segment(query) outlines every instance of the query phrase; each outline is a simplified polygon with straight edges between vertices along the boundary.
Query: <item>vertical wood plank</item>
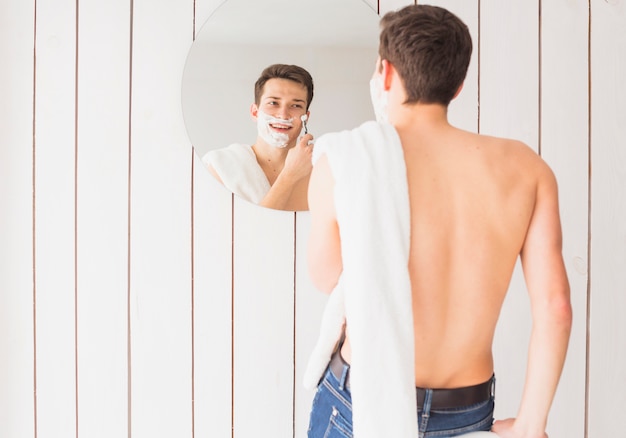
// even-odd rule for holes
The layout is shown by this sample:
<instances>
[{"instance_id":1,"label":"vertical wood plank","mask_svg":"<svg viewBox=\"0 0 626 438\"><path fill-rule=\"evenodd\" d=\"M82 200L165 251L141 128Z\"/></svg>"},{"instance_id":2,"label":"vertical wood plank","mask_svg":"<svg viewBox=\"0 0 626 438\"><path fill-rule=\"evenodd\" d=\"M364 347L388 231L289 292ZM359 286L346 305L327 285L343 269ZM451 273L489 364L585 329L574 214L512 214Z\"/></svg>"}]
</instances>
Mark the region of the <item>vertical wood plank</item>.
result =
<instances>
[{"instance_id":1,"label":"vertical wood plank","mask_svg":"<svg viewBox=\"0 0 626 438\"><path fill-rule=\"evenodd\" d=\"M13 437L33 437L36 430L34 402L35 384L34 378L33 249L33 103L35 11L33 2L2 2L0 9L0 58L5 63L0 71L0 125L0 236L0 357L0 436Z\"/></svg>"},{"instance_id":2,"label":"vertical wood plank","mask_svg":"<svg viewBox=\"0 0 626 438\"><path fill-rule=\"evenodd\" d=\"M77 160L77 308L78 436L99 437L124 436L128 434L128 276L128 203L130 64L130 8L128 0L115 0L104 3L94 2L81 2L79 6L78 29L77 137L78 141Z\"/></svg>"},{"instance_id":3,"label":"vertical wood plank","mask_svg":"<svg viewBox=\"0 0 626 438\"><path fill-rule=\"evenodd\" d=\"M480 115L479 130L484 134L519 139L537 150L539 139L538 125L539 109L539 55L538 51L539 37L539 5L537 0L525 2L505 3L494 0L481 0L480 5ZM494 343L495 372L498 381L496 411L496 418L514 417L517 412L524 382L531 318L525 283L518 262L501 314Z\"/></svg>"},{"instance_id":4,"label":"vertical wood plank","mask_svg":"<svg viewBox=\"0 0 626 438\"><path fill-rule=\"evenodd\" d=\"M230 436L232 424L232 246L232 195L211 176L198 156L194 155L194 210L194 273L193 277L194 297L194 411L195 437Z\"/></svg>"},{"instance_id":5,"label":"vertical wood plank","mask_svg":"<svg viewBox=\"0 0 626 438\"><path fill-rule=\"evenodd\" d=\"M193 367L194 437L230 436L232 432L232 239L232 195L209 174L197 153L193 151L190 142L190 150L193 154L193 253L194 335L193 339L194 357ZM222 4L224 0L195 0L194 35L198 34L211 14Z\"/></svg>"},{"instance_id":6,"label":"vertical wood plank","mask_svg":"<svg viewBox=\"0 0 626 438\"><path fill-rule=\"evenodd\" d=\"M589 377L589 410L588 437L595 438L614 435L624 428L621 421L626 403L626 353L623 346L626 342L626 323L624 319L626 304L626 199L624 193L626 186L626 149L624 145L626 137L626 111L624 107L626 92L624 81L626 73L626 2L620 0L602 1L592 0L591 5L592 25L591 34L591 201L591 290L589 340L590 344Z\"/></svg>"},{"instance_id":7,"label":"vertical wood plank","mask_svg":"<svg viewBox=\"0 0 626 438\"><path fill-rule=\"evenodd\" d=\"M539 9L538 0L513 3L505 3L494 0L481 0L480 57L480 131L485 134L518 139L537 150L539 138L538 134L539 56L538 52L539 36Z\"/></svg>"},{"instance_id":8,"label":"vertical wood plank","mask_svg":"<svg viewBox=\"0 0 626 438\"><path fill-rule=\"evenodd\" d=\"M76 2L69 0L59 2L37 1L36 80L36 100L35 123L36 144L35 165L36 197L35 209L36 319L37 435L42 437L71 436L76 434L77 411L76 392L75 292L75 85L76 47Z\"/></svg>"},{"instance_id":9,"label":"vertical wood plank","mask_svg":"<svg viewBox=\"0 0 626 438\"><path fill-rule=\"evenodd\" d=\"M554 171L559 185L561 214L564 240L563 253L570 282L574 320L567 360L549 418L548 435L558 437L584 437L585 419L586 331L587 294L588 208L588 167L589 163L588 126L588 2L584 0L572 1L561 0L541 2L541 154Z\"/></svg>"},{"instance_id":10,"label":"vertical wood plank","mask_svg":"<svg viewBox=\"0 0 626 438\"><path fill-rule=\"evenodd\" d=\"M192 433L192 421L191 268L191 164L187 138L180 108L180 83L186 54L192 41L193 2L161 1L156 5L152 1L136 0L132 2L132 75L130 231L130 275L131 313L130 318L131 350L131 430L134 437L163 436L189 437Z\"/></svg>"},{"instance_id":11,"label":"vertical wood plank","mask_svg":"<svg viewBox=\"0 0 626 438\"><path fill-rule=\"evenodd\" d=\"M293 436L294 352L294 213L263 208L235 197L234 221L233 274L234 282L233 319L234 419L234 437L255 436L262 430L275 436Z\"/></svg>"},{"instance_id":12,"label":"vertical wood plank","mask_svg":"<svg viewBox=\"0 0 626 438\"><path fill-rule=\"evenodd\" d=\"M296 219L296 280L295 303L295 377L296 387L294 404L295 414L295 437L305 437L308 428L311 406L315 392L305 389L303 385L303 378L310 356L318 337L324 308L328 299L328 295L318 290L312 285L308 272L307 255L308 241L311 223L311 218L309 212L298 212Z\"/></svg>"}]
</instances>

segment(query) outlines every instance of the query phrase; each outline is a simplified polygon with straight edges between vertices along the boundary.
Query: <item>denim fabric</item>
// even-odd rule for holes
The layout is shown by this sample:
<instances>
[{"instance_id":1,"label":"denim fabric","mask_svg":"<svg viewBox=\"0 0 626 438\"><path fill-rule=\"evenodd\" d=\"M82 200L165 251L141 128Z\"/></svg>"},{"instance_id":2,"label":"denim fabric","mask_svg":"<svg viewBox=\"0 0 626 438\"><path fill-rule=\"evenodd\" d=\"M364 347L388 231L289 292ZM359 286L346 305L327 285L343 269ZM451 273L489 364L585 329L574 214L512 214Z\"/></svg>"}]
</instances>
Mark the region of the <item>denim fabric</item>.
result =
<instances>
[{"instance_id":1,"label":"denim fabric","mask_svg":"<svg viewBox=\"0 0 626 438\"><path fill-rule=\"evenodd\" d=\"M346 365L339 380L328 368L319 384L312 405L308 434L308 438L352 438L352 419L351 396L350 392L345 386L345 381L350 368ZM426 395L423 407L418 408L419 438L439 438L456 437L470 432L490 430L493 422L494 400L493 394L489 400L473 405L455 408L439 409L430 409L432 390L426 390Z\"/></svg>"},{"instance_id":2,"label":"denim fabric","mask_svg":"<svg viewBox=\"0 0 626 438\"><path fill-rule=\"evenodd\" d=\"M337 379L328 367L323 378L319 384L312 405L309 424L308 438L352 438L352 415L351 396L349 390L344 387L348 369L347 365L341 378Z\"/></svg>"},{"instance_id":3,"label":"denim fabric","mask_svg":"<svg viewBox=\"0 0 626 438\"><path fill-rule=\"evenodd\" d=\"M454 437L472 432L481 431L490 431L493 421L494 403L494 399L493 395L486 401L472 405L454 408L438 409L430 409L432 390L427 389L423 407L418 409L419 438L441 438Z\"/></svg>"}]
</instances>

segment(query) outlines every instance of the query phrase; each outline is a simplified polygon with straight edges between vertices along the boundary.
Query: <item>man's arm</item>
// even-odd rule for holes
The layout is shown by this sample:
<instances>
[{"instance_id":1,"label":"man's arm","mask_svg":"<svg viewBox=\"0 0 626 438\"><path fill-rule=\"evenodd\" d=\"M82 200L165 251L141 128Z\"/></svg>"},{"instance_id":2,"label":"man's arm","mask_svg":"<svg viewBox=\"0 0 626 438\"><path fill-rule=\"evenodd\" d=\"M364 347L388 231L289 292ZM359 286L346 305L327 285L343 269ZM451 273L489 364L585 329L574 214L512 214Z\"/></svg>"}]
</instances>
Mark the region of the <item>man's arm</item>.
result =
<instances>
[{"instance_id":1,"label":"man's arm","mask_svg":"<svg viewBox=\"0 0 626 438\"><path fill-rule=\"evenodd\" d=\"M283 210L287 208L291 197L295 187L299 182L305 178L309 178L312 168L311 160L312 158L312 148L307 144L313 137L309 133L301 138L299 142L288 152L283 169L268 192L259 204L264 207Z\"/></svg>"},{"instance_id":2,"label":"man's arm","mask_svg":"<svg viewBox=\"0 0 626 438\"><path fill-rule=\"evenodd\" d=\"M308 197L311 216L311 229L308 250L308 261L310 277L315 287L326 293L331 293L337 283L342 270L342 265L339 228L337 222L333 195L334 179L325 153L318 160L312 172L309 187Z\"/></svg>"},{"instance_id":3,"label":"man's arm","mask_svg":"<svg viewBox=\"0 0 626 438\"><path fill-rule=\"evenodd\" d=\"M538 183L535 208L521 254L522 265L530 298L533 323L530 341L526 377L523 394L517 418L495 422L492 430L503 438L545 438L547 419L564 363L570 335L572 319L569 284L562 256L562 237L559 213L557 184L552 171L542 162L541 175Z\"/></svg>"}]
</instances>

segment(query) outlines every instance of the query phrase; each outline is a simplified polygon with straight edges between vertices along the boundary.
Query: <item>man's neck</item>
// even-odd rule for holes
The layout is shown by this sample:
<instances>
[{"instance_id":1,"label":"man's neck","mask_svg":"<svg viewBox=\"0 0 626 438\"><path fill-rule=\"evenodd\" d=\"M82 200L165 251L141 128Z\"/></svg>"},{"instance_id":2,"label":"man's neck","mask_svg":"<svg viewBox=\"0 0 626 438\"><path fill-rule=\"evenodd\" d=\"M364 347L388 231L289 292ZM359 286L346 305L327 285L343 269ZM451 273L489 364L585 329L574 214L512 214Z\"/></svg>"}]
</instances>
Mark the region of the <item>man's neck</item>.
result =
<instances>
[{"instance_id":1,"label":"man's neck","mask_svg":"<svg viewBox=\"0 0 626 438\"><path fill-rule=\"evenodd\" d=\"M269 144L260 137L257 137L256 141L252 146L258 158L258 156L268 157L274 159L279 159L282 155L283 159L285 158L290 147L290 145L282 148L269 145Z\"/></svg>"},{"instance_id":2,"label":"man's neck","mask_svg":"<svg viewBox=\"0 0 626 438\"><path fill-rule=\"evenodd\" d=\"M394 111L390 111L390 121L397 129L408 128L423 129L427 130L449 128L450 126L447 116L447 107L440 104L424 104L419 103L415 104L405 104L398 107Z\"/></svg>"},{"instance_id":3,"label":"man's neck","mask_svg":"<svg viewBox=\"0 0 626 438\"><path fill-rule=\"evenodd\" d=\"M252 147L259 165L264 172L270 184L273 184L278 175L283 169L287 154L291 147L289 146L282 148L275 147L268 144L260 138L256 138L258 139Z\"/></svg>"}]
</instances>

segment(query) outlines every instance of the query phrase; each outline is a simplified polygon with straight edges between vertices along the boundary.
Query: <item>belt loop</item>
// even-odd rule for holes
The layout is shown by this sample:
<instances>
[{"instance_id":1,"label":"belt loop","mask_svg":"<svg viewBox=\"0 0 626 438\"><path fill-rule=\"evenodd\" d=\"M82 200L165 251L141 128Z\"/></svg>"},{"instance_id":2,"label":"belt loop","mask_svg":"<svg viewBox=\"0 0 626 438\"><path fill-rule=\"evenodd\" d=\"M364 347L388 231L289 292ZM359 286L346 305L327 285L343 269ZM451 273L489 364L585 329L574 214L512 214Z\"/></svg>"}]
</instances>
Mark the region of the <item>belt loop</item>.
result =
<instances>
[{"instance_id":1,"label":"belt loop","mask_svg":"<svg viewBox=\"0 0 626 438\"><path fill-rule=\"evenodd\" d=\"M342 367L342 372L341 376L339 380L339 389L343 391L345 386L349 369L349 366L348 366L344 364Z\"/></svg>"},{"instance_id":2,"label":"belt loop","mask_svg":"<svg viewBox=\"0 0 626 438\"><path fill-rule=\"evenodd\" d=\"M421 421L418 428L418 434L419 438L423 438L427 429L430 415L433 393L433 389L425 389L424 402L422 407L422 411L421 415L422 415Z\"/></svg>"},{"instance_id":3,"label":"belt loop","mask_svg":"<svg viewBox=\"0 0 626 438\"><path fill-rule=\"evenodd\" d=\"M495 399L496 384L496 380L495 375L492 376L491 387L491 397Z\"/></svg>"}]
</instances>

